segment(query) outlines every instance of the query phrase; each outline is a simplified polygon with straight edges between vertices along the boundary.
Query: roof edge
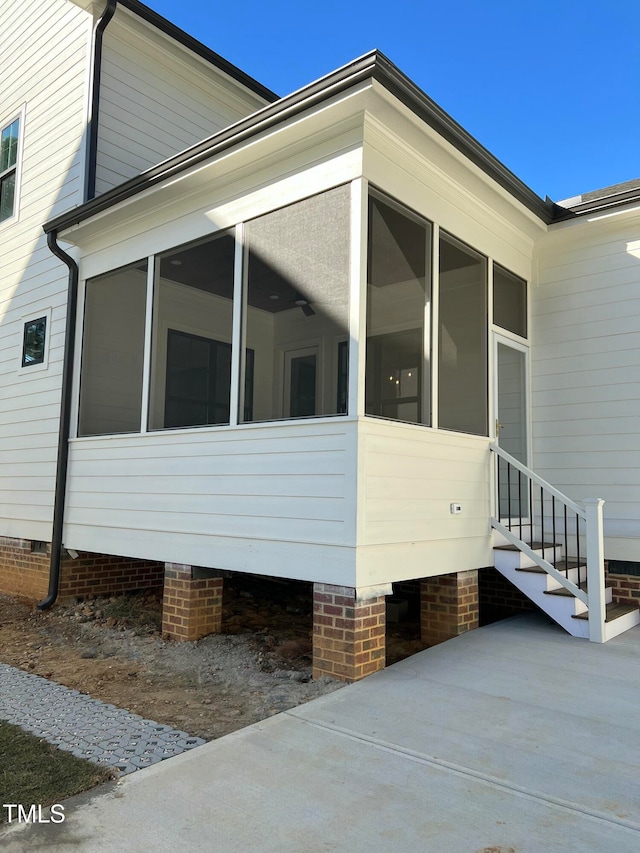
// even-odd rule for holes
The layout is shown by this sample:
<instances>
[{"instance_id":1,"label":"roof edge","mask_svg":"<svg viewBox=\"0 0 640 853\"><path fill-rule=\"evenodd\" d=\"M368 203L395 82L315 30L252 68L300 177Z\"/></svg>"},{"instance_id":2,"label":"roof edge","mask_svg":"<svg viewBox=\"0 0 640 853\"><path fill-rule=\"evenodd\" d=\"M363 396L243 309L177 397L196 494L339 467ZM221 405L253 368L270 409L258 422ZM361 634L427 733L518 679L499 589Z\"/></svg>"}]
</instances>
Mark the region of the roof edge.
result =
<instances>
[{"instance_id":1,"label":"roof edge","mask_svg":"<svg viewBox=\"0 0 640 853\"><path fill-rule=\"evenodd\" d=\"M542 199L445 111L393 63L384 54L378 53L378 60L373 76L415 113L465 156L547 224L553 220L555 204L549 199Z\"/></svg>"},{"instance_id":2,"label":"roof edge","mask_svg":"<svg viewBox=\"0 0 640 853\"><path fill-rule=\"evenodd\" d=\"M47 221L43 227L45 232L64 230L80 223L160 183L164 180L190 168L261 131L276 125L285 116L290 117L330 97L367 80L376 80L511 195L547 224L554 220L557 206L548 198L544 200L537 195L418 87L380 51L373 50L312 83L258 110L254 113L84 204ZM127 5L139 5L136 0L119 0Z\"/></svg>"},{"instance_id":3,"label":"roof edge","mask_svg":"<svg viewBox=\"0 0 640 853\"><path fill-rule=\"evenodd\" d=\"M293 116L334 94L338 93L371 77L377 53L373 51L293 93L270 104L209 137L87 202L45 222L43 226L45 233L64 230L78 224L111 207L151 188L166 179L180 173L266 129L276 125L284 115Z\"/></svg>"}]
</instances>

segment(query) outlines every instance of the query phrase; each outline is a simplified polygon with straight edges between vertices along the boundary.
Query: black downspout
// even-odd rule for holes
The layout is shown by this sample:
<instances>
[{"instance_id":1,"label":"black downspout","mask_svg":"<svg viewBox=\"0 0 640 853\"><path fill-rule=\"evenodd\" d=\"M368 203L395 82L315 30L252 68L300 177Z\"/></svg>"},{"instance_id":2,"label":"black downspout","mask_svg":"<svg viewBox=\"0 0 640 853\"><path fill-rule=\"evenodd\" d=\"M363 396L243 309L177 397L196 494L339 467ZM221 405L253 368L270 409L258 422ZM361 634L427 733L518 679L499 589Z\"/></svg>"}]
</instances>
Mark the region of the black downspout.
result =
<instances>
[{"instance_id":1,"label":"black downspout","mask_svg":"<svg viewBox=\"0 0 640 853\"><path fill-rule=\"evenodd\" d=\"M84 202L95 198L99 115L101 71L102 63L103 33L115 14L118 0L107 0L107 4L95 28L92 77L91 106L91 114L87 134L86 171Z\"/></svg>"},{"instance_id":2,"label":"black downspout","mask_svg":"<svg viewBox=\"0 0 640 853\"><path fill-rule=\"evenodd\" d=\"M59 431L49 576L49 586L47 596L36 605L40 611L49 609L55 602L58 595L63 542L64 507L66 495L71 407L71 391L73 372L79 269L75 260L61 249L57 242L57 232L47 232L47 244L52 253L69 268L67 306ZM87 141L84 199L85 202L95 197L100 85L102 58L103 36L107 26L115 14L118 0L107 0L107 4L95 28L94 37L92 88L91 95L91 114L87 131Z\"/></svg>"},{"instance_id":3,"label":"black downspout","mask_svg":"<svg viewBox=\"0 0 640 853\"><path fill-rule=\"evenodd\" d=\"M75 260L63 251L57 243L57 232L47 232L47 244L52 253L64 263L69 269L64 358L63 363L61 403L55 490L48 595L36 605L39 610L47 610L57 601L62 553L62 540L68 464L69 441L75 344L76 319L78 292L79 268Z\"/></svg>"}]
</instances>

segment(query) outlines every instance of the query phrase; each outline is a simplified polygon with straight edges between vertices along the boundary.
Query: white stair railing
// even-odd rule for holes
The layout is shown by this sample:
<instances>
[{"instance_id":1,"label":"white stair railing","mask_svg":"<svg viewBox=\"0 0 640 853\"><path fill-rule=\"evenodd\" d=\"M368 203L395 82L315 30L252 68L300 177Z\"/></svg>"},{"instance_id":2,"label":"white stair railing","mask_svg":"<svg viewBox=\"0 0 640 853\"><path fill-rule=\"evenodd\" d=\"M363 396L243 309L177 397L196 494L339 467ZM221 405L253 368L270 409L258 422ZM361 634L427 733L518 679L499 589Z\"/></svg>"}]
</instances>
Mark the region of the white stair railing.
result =
<instances>
[{"instance_id":1,"label":"white stair railing","mask_svg":"<svg viewBox=\"0 0 640 853\"><path fill-rule=\"evenodd\" d=\"M495 504L491 525L527 556L588 607L589 639L595 642L604 642L606 613L603 535L603 499L586 499L584 509L493 442L490 446L495 462ZM562 545L565 559L555 565L544 557L548 548L539 553L522 537L528 528L532 539L537 535L543 544Z\"/></svg>"}]
</instances>

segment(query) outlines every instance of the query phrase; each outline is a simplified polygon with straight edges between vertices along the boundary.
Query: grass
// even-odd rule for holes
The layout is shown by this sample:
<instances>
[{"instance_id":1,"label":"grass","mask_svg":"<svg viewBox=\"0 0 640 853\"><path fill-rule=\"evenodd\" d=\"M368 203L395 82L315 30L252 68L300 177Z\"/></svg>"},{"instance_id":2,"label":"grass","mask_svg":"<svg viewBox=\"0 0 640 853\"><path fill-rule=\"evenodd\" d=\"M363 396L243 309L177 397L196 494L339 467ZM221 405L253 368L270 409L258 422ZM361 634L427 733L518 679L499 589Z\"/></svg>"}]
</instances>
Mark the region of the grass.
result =
<instances>
[{"instance_id":1,"label":"grass","mask_svg":"<svg viewBox=\"0 0 640 853\"><path fill-rule=\"evenodd\" d=\"M48 806L108 780L112 776L108 770L67 753L11 724L0 720L0 807L5 803L21 804L27 808L32 804ZM8 820L8 809L0 808L0 824Z\"/></svg>"}]
</instances>

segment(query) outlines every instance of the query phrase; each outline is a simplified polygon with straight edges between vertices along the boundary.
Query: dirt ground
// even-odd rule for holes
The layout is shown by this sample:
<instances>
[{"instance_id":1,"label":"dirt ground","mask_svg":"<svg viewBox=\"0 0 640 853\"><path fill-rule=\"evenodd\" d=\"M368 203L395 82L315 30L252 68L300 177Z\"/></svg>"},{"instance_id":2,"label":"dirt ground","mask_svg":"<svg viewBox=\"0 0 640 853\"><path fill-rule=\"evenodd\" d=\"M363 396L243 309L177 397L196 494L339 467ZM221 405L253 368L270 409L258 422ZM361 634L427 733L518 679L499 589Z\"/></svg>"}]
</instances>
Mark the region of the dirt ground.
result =
<instances>
[{"instance_id":1,"label":"dirt ground","mask_svg":"<svg viewBox=\"0 0 640 853\"><path fill-rule=\"evenodd\" d=\"M165 641L160 633L161 591L62 603L46 613L39 613L33 605L0 596L0 661L37 674L153 720L210 740L342 687L342 683L326 678L311 680L311 596L309 585L292 582L277 582L257 579L224 582L223 633L192 643ZM412 623L388 627L388 662L405 657L421 648Z\"/></svg>"}]
</instances>

